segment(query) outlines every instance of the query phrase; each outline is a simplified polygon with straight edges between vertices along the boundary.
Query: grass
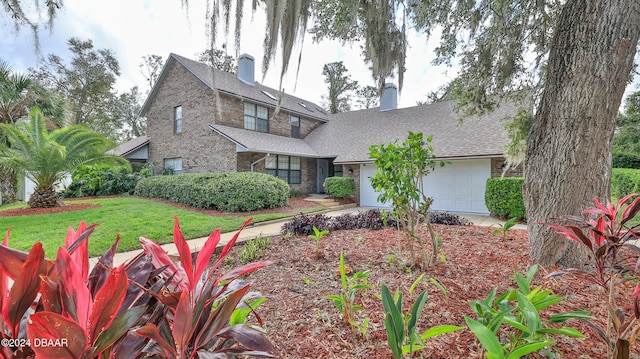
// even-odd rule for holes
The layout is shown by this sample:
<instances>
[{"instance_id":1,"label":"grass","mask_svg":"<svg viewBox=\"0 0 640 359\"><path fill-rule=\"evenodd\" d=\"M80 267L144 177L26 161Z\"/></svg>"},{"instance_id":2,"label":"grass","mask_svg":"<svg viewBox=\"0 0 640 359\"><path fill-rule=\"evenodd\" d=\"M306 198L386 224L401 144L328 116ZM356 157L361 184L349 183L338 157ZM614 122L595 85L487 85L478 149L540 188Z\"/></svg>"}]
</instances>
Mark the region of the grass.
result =
<instances>
[{"instance_id":1,"label":"grass","mask_svg":"<svg viewBox=\"0 0 640 359\"><path fill-rule=\"evenodd\" d=\"M38 241L42 242L47 258L54 258L59 247L64 245L64 240L69 226L76 228L83 219L87 225L100 223L89 239L89 252L91 256L98 256L108 249L114 242L118 233L122 237L117 252L124 252L140 248L138 238L142 236L152 239L162 244L172 242L173 228L173 215L177 216L185 238L190 239L207 236L218 227L223 232L235 231L250 217L216 217L202 214L198 212L179 208L152 200L130 197L109 198L73 201L73 203L91 203L100 204L100 207L83 210L49 214L25 216L0 217L0 231L5 232L9 227L13 227L9 241L9 246L16 249L27 251ZM253 215L253 223L287 217L295 213L274 213ZM25 204L13 204L0 206L0 210L17 208ZM319 210L323 207L317 207L307 211Z\"/></svg>"}]
</instances>

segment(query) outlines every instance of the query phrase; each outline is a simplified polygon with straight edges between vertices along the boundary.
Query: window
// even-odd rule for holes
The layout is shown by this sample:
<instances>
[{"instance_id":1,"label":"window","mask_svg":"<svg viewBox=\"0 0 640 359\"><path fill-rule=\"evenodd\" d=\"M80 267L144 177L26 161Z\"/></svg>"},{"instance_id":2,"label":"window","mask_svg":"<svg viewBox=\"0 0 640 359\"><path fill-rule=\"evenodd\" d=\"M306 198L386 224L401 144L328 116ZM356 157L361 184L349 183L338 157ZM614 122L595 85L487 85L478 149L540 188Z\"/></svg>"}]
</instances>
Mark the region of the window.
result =
<instances>
[{"instance_id":1,"label":"window","mask_svg":"<svg viewBox=\"0 0 640 359\"><path fill-rule=\"evenodd\" d=\"M333 167L333 176L338 177L342 177L343 175L343 165L339 164L334 164Z\"/></svg>"},{"instance_id":2,"label":"window","mask_svg":"<svg viewBox=\"0 0 640 359\"><path fill-rule=\"evenodd\" d=\"M174 108L174 133L181 133L182 131L182 106L178 106Z\"/></svg>"},{"instance_id":3,"label":"window","mask_svg":"<svg viewBox=\"0 0 640 359\"><path fill-rule=\"evenodd\" d=\"M268 132L268 110L266 107L250 103L244 103L244 128L250 130L261 132Z\"/></svg>"},{"instance_id":4,"label":"window","mask_svg":"<svg viewBox=\"0 0 640 359\"><path fill-rule=\"evenodd\" d=\"M182 170L182 158L178 157L174 158L168 158L164 159L164 167L165 171L172 171L175 175L181 174Z\"/></svg>"},{"instance_id":5,"label":"window","mask_svg":"<svg viewBox=\"0 0 640 359\"><path fill-rule=\"evenodd\" d=\"M300 121L299 117L295 116L291 116L291 137L294 138L300 138Z\"/></svg>"},{"instance_id":6,"label":"window","mask_svg":"<svg viewBox=\"0 0 640 359\"><path fill-rule=\"evenodd\" d=\"M284 156L278 155L276 156L268 156L265 160L265 165L266 173L273 175L285 181L290 184L301 184L301 161L300 157Z\"/></svg>"}]
</instances>

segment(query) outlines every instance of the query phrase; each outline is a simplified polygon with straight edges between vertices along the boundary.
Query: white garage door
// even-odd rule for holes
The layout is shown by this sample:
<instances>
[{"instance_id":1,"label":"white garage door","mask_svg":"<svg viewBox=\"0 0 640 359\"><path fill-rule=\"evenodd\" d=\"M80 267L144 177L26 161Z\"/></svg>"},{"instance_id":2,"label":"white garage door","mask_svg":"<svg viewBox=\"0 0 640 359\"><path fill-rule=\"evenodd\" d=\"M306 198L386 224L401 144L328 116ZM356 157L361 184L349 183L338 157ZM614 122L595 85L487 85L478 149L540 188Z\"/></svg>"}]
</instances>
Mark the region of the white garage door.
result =
<instances>
[{"instance_id":1,"label":"white garage door","mask_svg":"<svg viewBox=\"0 0 640 359\"><path fill-rule=\"evenodd\" d=\"M474 213L489 213L484 200L486 181L490 176L490 159L477 159L475 160L455 160L443 167L436 167L434 172L425 177L425 182L424 186L427 196L434 198L432 210ZM378 193L371 186L370 179L375 173L376 169L374 164L361 165L360 195L361 194L361 206L382 206L377 200Z\"/></svg>"}]
</instances>

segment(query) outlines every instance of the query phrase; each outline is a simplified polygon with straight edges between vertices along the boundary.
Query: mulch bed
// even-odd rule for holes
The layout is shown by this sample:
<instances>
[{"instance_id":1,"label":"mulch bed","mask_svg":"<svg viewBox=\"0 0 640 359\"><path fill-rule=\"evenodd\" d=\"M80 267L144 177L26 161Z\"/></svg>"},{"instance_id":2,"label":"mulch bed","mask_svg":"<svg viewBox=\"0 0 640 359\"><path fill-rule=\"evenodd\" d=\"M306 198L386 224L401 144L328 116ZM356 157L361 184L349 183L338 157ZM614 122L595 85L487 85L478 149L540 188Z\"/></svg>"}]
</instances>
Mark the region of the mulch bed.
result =
<instances>
[{"instance_id":1,"label":"mulch bed","mask_svg":"<svg viewBox=\"0 0 640 359\"><path fill-rule=\"evenodd\" d=\"M282 236L273 237L262 259L274 261L270 266L250 274L246 277L253 282L252 289L263 293L268 299L257 310L272 341L279 350L283 358L392 358L384 326L384 312L381 301L375 296L384 282L392 292L399 288L404 292L404 310L410 307L419 293L428 289L428 299L419 324L420 333L437 324L450 324L464 326L464 315L476 318L467 301L484 299L495 286L500 293L516 287L513 277L516 271L525 272L532 262L528 256L529 248L526 230L510 230L507 241L501 241L491 234L492 228L472 226L450 226L436 225L436 229L443 239L441 261L427 272L424 279L411 296L407 290L421 272L410 269L403 260L409 254L400 252L397 231L392 229L336 231L322 238L320 252L315 252L315 241L304 236L287 238ZM590 310L594 317L606 320L603 300L606 296L602 289L592 284L585 275L569 275L547 279L542 277L558 268L541 268L533 282L567 299L542 312L543 318L553 311ZM356 272L370 270L367 282L375 288L357 295L356 303L363 306L365 310L356 314L361 323L366 316L370 321L366 337L352 334L351 328L343 323L340 314L332 302L322 296L342 293L338 272L340 252L344 253L346 263ZM433 337L416 357L429 358L482 358L481 348L471 332L466 330ZM557 345L562 358L606 358L606 348L595 332L581 321L571 321L566 325L575 327L588 336L585 340L556 335ZM234 260L229 267L241 265L237 260L239 247L230 252ZM446 288L447 295L428 281L432 277ZM633 351L638 352L638 343Z\"/></svg>"}]
</instances>

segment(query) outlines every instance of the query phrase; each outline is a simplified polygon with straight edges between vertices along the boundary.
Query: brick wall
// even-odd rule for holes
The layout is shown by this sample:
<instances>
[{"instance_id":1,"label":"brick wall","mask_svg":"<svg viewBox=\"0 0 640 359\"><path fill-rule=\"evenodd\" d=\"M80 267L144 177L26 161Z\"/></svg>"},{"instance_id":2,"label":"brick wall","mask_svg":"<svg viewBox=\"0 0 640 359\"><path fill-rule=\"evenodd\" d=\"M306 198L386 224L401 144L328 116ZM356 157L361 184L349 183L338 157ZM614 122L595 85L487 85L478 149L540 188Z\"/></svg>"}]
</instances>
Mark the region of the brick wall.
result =
<instances>
[{"instance_id":1,"label":"brick wall","mask_svg":"<svg viewBox=\"0 0 640 359\"><path fill-rule=\"evenodd\" d=\"M497 178L502 176L505 160L504 158L491 158L491 178ZM514 168L510 168L504 175L504 177L522 177L523 175L522 165L518 165L518 166Z\"/></svg>"},{"instance_id":2,"label":"brick wall","mask_svg":"<svg viewBox=\"0 0 640 359\"><path fill-rule=\"evenodd\" d=\"M149 160L157 163L159 170L163 167L165 158L181 157L183 162L183 172L235 171L237 166L235 152L235 145L212 132L207 126L213 122L215 94L192 74L179 64L173 63L169 69L165 80L160 84L160 88L150 106L147 117L148 125L148 133L151 139ZM182 106L182 133L174 133L174 110L175 106Z\"/></svg>"},{"instance_id":3,"label":"brick wall","mask_svg":"<svg viewBox=\"0 0 640 359\"><path fill-rule=\"evenodd\" d=\"M355 191L351 198L359 204L360 202L360 165L356 164L351 164L347 165L343 165L343 177L353 178L355 185ZM350 169L354 170L351 174Z\"/></svg>"}]
</instances>

